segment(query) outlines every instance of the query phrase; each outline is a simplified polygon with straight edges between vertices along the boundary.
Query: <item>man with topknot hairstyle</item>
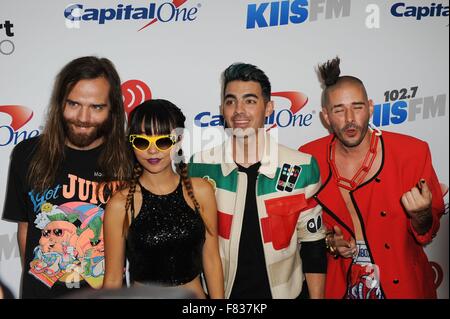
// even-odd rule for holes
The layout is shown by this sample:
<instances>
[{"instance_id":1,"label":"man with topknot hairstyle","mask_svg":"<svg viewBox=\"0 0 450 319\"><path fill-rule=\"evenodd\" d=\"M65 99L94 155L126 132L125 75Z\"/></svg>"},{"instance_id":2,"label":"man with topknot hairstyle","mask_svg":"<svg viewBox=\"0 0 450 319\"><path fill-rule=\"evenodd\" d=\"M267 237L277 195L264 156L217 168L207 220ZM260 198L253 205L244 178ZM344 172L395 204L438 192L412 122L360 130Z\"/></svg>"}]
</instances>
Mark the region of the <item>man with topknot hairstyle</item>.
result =
<instances>
[{"instance_id":1,"label":"man with topknot hairstyle","mask_svg":"<svg viewBox=\"0 0 450 319\"><path fill-rule=\"evenodd\" d=\"M426 142L405 135L379 130L373 127L369 121L373 111L373 101L369 99L363 82L354 76L341 76L339 57L318 66L323 83L322 115L332 134L302 146L299 151L311 154L318 160L323 186L314 198L323 206L324 222L327 228L327 245L329 249L328 268L325 293L327 298L371 299L400 298L437 298L433 278L433 272L423 248L436 235L444 209L441 188L432 165L430 150Z\"/></svg>"}]
</instances>

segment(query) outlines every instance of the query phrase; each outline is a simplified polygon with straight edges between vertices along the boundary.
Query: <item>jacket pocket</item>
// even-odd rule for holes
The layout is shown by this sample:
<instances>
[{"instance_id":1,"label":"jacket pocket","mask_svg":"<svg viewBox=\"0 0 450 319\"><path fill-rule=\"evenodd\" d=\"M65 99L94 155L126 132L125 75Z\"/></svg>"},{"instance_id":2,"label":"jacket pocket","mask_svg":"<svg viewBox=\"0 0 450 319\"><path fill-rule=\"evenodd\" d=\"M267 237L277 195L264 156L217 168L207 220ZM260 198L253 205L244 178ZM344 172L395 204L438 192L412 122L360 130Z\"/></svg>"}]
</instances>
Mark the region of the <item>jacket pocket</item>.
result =
<instances>
[{"instance_id":1,"label":"jacket pocket","mask_svg":"<svg viewBox=\"0 0 450 319\"><path fill-rule=\"evenodd\" d=\"M303 193L302 194L294 195L285 197L270 199L265 201L266 210L269 221L270 236L272 240L272 244L275 250L280 250L288 247L296 227L300 213L307 205L307 202Z\"/></svg>"}]
</instances>

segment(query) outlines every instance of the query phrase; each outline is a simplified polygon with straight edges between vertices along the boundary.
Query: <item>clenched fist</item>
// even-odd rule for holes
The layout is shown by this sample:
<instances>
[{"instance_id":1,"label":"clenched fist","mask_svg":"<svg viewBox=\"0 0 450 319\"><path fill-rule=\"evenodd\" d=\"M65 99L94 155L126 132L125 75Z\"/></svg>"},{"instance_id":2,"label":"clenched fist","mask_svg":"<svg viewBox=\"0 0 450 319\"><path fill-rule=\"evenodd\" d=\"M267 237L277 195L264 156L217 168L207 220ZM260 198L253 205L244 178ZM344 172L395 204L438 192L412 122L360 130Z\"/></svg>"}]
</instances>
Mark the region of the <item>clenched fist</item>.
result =
<instances>
[{"instance_id":1,"label":"clenched fist","mask_svg":"<svg viewBox=\"0 0 450 319\"><path fill-rule=\"evenodd\" d=\"M432 198L432 194L425 180L421 179L417 186L402 195L401 200L406 212L412 220L412 224L414 228L419 234L423 234L427 232L431 227L432 223L432 215L431 208Z\"/></svg>"}]
</instances>

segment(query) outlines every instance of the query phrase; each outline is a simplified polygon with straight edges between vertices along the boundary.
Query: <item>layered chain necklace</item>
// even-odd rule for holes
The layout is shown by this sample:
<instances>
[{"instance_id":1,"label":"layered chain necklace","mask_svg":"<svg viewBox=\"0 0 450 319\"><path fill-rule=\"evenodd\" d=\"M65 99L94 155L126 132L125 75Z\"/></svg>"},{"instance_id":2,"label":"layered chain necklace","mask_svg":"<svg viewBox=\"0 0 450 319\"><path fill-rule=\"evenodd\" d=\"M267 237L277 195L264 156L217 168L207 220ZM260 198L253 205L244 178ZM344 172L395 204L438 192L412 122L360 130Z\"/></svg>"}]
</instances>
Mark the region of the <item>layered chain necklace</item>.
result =
<instances>
[{"instance_id":1,"label":"layered chain necklace","mask_svg":"<svg viewBox=\"0 0 450 319\"><path fill-rule=\"evenodd\" d=\"M335 162L335 151L336 137L332 142L330 151L329 152L328 161L331 167L334 176L337 182L338 186L350 191L354 190L361 183L362 183L369 172L373 164L377 154L378 138L377 134L372 131L371 137L370 146L366 154L363 162L361 166L355 174L351 180L341 176L340 175Z\"/></svg>"}]
</instances>

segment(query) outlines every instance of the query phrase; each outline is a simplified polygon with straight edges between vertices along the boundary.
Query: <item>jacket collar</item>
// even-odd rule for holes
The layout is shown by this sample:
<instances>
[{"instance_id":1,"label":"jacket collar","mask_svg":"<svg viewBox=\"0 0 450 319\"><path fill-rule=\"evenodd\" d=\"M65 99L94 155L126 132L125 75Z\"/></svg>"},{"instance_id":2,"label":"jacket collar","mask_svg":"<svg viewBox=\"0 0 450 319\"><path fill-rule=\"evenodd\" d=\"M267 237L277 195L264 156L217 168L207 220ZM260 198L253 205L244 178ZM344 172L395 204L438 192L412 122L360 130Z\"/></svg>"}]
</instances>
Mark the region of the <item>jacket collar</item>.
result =
<instances>
[{"instance_id":1,"label":"jacket collar","mask_svg":"<svg viewBox=\"0 0 450 319\"><path fill-rule=\"evenodd\" d=\"M271 179L275 177L278 166L279 146L280 146L275 140L269 133L264 133L264 139L265 139L263 156L261 160L261 166L259 170L259 173ZM227 176L234 171L238 169L238 167L233 158L233 138L231 135L222 145L222 151L224 155L223 157L225 161L221 163L222 175Z\"/></svg>"}]
</instances>

